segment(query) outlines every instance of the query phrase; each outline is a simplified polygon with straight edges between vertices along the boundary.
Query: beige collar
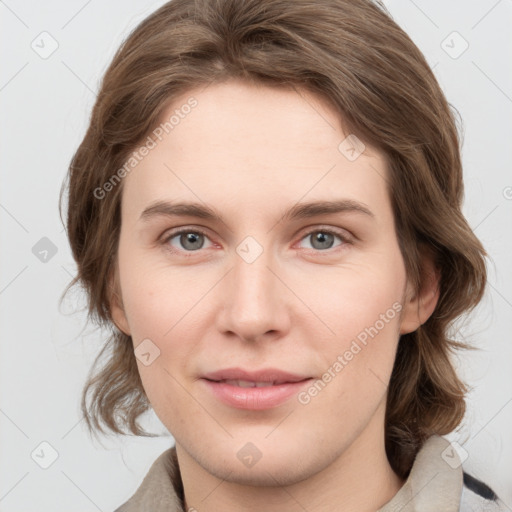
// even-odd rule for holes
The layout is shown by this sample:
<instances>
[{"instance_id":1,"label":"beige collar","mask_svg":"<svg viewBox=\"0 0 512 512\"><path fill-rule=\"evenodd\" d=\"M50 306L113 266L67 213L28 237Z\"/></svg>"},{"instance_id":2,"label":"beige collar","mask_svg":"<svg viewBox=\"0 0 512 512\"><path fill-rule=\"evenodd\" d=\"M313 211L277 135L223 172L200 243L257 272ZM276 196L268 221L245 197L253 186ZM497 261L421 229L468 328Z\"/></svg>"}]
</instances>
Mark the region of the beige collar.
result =
<instances>
[{"instance_id":1,"label":"beige collar","mask_svg":"<svg viewBox=\"0 0 512 512\"><path fill-rule=\"evenodd\" d=\"M418 453L406 482L390 502L383 506L378 512L440 512L459 512L463 481L463 471L460 459L456 451L445 438L435 435L429 438Z\"/></svg>"},{"instance_id":2,"label":"beige collar","mask_svg":"<svg viewBox=\"0 0 512 512\"><path fill-rule=\"evenodd\" d=\"M406 482L396 495L377 512L427 512L431 511L458 512L460 504L463 482L463 472L459 457L448 441L442 437L435 435L429 438L418 453ZM143 511L160 512L184 512L182 481L176 454L176 448L174 446L164 452L155 460L135 494L114 512L139 512Z\"/></svg>"}]
</instances>

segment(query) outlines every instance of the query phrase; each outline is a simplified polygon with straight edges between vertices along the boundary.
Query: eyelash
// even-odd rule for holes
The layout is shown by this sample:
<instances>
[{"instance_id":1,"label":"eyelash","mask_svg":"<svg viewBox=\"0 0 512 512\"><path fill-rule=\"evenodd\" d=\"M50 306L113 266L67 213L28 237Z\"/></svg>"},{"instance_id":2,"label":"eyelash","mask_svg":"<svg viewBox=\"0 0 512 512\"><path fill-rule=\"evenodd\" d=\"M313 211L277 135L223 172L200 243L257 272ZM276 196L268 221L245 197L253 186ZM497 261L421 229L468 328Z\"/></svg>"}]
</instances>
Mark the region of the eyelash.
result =
<instances>
[{"instance_id":1,"label":"eyelash","mask_svg":"<svg viewBox=\"0 0 512 512\"><path fill-rule=\"evenodd\" d=\"M196 251L177 250L173 248L171 249L168 242L179 235L187 233L200 234L209 239L208 234L203 230L196 228L181 228L176 231L173 231L164 236L161 242L172 254L184 252L187 255L184 257L193 257L195 253L200 252L200 249ZM338 250L342 249L345 245L353 243L352 237L332 228L326 228L318 227L306 233L299 239L302 240L315 233L319 233L330 234L338 237L343 243L338 248ZM311 249L306 250L310 252L312 251L317 254L326 253L330 254L336 251L335 247L330 249L323 250Z\"/></svg>"}]
</instances>

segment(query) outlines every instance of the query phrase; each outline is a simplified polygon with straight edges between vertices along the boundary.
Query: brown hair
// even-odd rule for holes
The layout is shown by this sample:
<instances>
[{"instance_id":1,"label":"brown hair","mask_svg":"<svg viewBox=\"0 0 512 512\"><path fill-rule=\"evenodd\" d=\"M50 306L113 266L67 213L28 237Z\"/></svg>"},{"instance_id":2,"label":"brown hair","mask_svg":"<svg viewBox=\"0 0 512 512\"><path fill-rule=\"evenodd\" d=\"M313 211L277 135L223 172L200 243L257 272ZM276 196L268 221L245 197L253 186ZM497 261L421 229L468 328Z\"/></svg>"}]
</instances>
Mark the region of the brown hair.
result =
<instances>
[{"instance_id":1,"label":"brown hair","mask_svg":"<svg viewBox=\"0 0 512 512\"><path fill-rule=\"evenodd\" d=\"M113 326L109 305L117 285L111 286L121 225L120 208L122 182L99 200L94 193L122 167L131 152L158 123L170 100L199 85L235 79L277 87L290 87L310 91L327 101L339 112L345 133L355 133L359 138L384 153L390 172L388 188L392 203L398 239L408 277L419 290L423 277L419 255L426 249L432 253L440 273L440 298L432 315L417 331L401 336L388 392L385 433L387 455L394 471L405 479L422 444L431 434L445 435L456 428L464 417L466 387L457 376L450 357L456 348L471 348L448 337L456 317L473 309L483 296L486 282L485 251L461 213L463 186L459 136L453 112L422 53L382 7L368 0L172 0L144 20L127 38L117 52L102 81L86 134L70 163L67 230L78 273L67 289L80 282L88 297L88 317L111 329L111 336L96 359L82 394L82 409L90 432L103 430L101 421L114 433L152 436L141 428L136 419L150 407L139 376L131 338ZM104 356L104 365L93 374Z\"/></svg>"}]
</instances>

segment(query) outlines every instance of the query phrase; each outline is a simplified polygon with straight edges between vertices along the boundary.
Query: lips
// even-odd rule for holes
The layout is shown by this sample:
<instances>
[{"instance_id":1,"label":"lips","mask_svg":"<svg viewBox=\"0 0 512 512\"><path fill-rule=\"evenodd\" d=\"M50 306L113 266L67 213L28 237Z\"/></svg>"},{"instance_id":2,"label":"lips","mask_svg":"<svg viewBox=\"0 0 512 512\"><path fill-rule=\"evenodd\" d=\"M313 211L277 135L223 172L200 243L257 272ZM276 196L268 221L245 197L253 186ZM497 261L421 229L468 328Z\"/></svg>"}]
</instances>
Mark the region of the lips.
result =
<instances>
[{"instance_id":1,"label":"lips","mask_svg":"<svg viewBox=\"0 0 512 512\"><path fill-rule=\"evenodd\" d=\"M208 391L216 398L228 406L240 409L253 410L259 410L270 409L282 405L308 385L312 377L291 373L272 368L255 371L248 371L237 368L230 368L209 373L203 376L202 380L205 384Z\"/></svg>"}]
</instances>

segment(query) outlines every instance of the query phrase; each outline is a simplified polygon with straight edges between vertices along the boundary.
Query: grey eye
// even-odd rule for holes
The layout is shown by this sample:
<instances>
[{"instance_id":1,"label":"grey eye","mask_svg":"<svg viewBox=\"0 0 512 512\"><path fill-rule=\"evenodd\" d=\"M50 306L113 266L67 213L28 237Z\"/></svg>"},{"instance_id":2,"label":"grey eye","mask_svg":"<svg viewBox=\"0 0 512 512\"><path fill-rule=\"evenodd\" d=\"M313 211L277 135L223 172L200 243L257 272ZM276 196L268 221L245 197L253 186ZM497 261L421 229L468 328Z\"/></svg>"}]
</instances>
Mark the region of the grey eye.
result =
<instances>
[{"instance_id":1,"label":"grey eye","mask_svg":"<svg viewBox=\"0 0 512 512\"><path fill-rule=\"evenodd\" d=\"M202 248L204 244L204 236L200 233L190 232L180 234L179 240L181 245L184 249L194 251Z\"/></svg>"},{"instance_id":2,"label":"grey eye","mask_svg":"<svg viewBox=\"0 0 512 512\"><path fill-rule=\"evenodd\" d=\"M209 240L206 234L196 230L191 230L183 229L168 236L164 241L171 246L173 250L188 252L193 252L204 248L205 240ZM178 244L172 241L178 240Z\"/></svg>"},{"instance_id":3,"label":"grey eye","mask_svg":"<svg viewBox=\"0 0 512 512\"><path fill-rule=\"evenodd\" d=\"M343 242L343 238L339 235L333 232L326 230L317 230L309 233L302 239L310 241L311 247L307 247L315 250L324 251L332 248L334 243L335 238L337 238Z\"/></svg>"}]
</instances>

